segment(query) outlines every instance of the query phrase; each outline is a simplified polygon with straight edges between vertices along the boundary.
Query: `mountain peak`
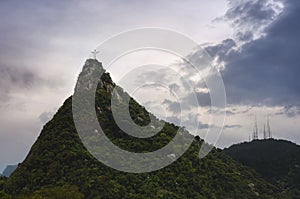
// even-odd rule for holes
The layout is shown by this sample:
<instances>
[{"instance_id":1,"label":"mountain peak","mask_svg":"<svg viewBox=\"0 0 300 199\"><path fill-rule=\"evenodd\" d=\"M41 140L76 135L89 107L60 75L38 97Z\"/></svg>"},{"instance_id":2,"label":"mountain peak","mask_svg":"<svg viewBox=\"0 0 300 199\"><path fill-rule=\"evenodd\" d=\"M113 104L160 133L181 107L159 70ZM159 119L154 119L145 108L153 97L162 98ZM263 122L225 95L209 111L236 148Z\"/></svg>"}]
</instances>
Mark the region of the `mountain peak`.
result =
<instances>
[{"instance_id":1,"label":"mountain peak","mask_svg":"<svg viewBox=\"0 0 300 199\"><path fill-rule=\"evenodd\" d=\"M20 194L24 194L31 198L42 193L46 189L56 190L60 187L65 187L63 192L70 192L77 190L83 194L85 198L189 198L255 198L258 192L261 196L272 196L276 195L277 188L262 179L253 171L237 163L215 148L204 158L200 159L198 156L202 141L195 139L184 154L172 164L157 171L145 173L128 173L115 170L96 160L84 146L75 127L72 109L72 103L73 97L69 97L53 117L44 127L40 135L32 147L27 157L5 183L5 190L14 197ZM106 73L100 61L93 59L88 59L85 63L76 87L85 92L91 88L97 79L95 106L98 121L108 139L115 145L124 150L136 153L144 153L158 150L171 142L180 127L165 121L163 128L154 136L141 139L127 134L121 130L115 121L111 109L112 89L116 87L121 98L128 95L111 80L110 73ZM129 111L133 121L142 126L148 124L150 113L130 97ZM174 158L174 154L164 157L170 159ZM95 139L91 136L88 141L93 143ZM128 157L120 157L123 162ZM112 154L103 153L109 158ZM254 184L250 189L249 183Z\"/></svg>"},{"instance_id":2,"label":"mountain peak","mask_svg":"<svg viewBox=\"0 0 300 199\"><path fill-rule=\"evenodd\" d=\"M96 59L92 59L90 58L86 60L84 66L84 67L93 66L94 64L98 65L102 67L102 63Z\"/></svg>"},{"instance_id":3,"label":"mountain peak","mask_svg":"<svg viewBox=\"0 0 300 199\"><path fill-rule=\"evenodd\" d=\"M81 90L88 90L95 89L97 88L92 88L94 85L94 87L99 84L101 85L99 86L103 86L102 83L103 83L99 78L103 75L105 75L105 70L103 67L101 62L100 62L96 59L87 59L85 62L85 63L80 74L79 75L77 83L75 92Z\"/></svg>"}]
</instances>

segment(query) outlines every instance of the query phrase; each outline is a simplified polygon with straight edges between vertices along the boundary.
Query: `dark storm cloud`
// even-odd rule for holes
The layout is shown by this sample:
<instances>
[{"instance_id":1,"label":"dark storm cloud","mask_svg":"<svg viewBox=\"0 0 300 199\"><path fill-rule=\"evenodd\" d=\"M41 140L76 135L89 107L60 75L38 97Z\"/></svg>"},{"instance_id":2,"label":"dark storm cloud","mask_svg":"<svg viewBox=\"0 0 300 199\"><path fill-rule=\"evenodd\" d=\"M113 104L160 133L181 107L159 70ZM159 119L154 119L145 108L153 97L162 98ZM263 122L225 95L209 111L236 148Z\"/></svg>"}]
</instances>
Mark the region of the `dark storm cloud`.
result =
<instances>
[{"instance_id":1,"label":"dark storm cloud","mask_svg":"<svg viewBox=\"0 0 300 199\"><path fill-rule=\"evenodd\" d=\"M225 56L227 56L230 51L234 49L232 48L236 46L236 45L235 41L232 39L227 39L223 41L222 42L222 43L212 46L209 46L204 49L209 53L209 55L215 58L216 57L221 60L223 60Z\"/></svg>"},{"instance_id":2,"label":"dark storm cloud","mask_svg":"<svg viewBox=\"0 0 300 199\"><path fill-rule=\"evenodd\" d=\"M245 41L249 41L253 40L253 33L250 31L246 31L245 33L239 32L236 34L238 40L245 42Z\"/></svg>"},{"instance_id":3,"label":"dark storm cloud","mask_svg":"<svg viewBox=\"0 0 300 199\"><path fill-rule=\"evenodd\" d=\"M228 9L228 10L225 15L224 18L231 21L234 26L243 27L248 24L249 25L251 25L255 27L262 24L272 20L275 17L276 13L274 10L267 1L263 0L253 0L249 1L233 0L229 0L229 5L233 6L232 7Z\"/></svg>"},{"instance_id":4,"label":"dark storm cloud","mask_svg":"<svg viewBox=\"0 0 300 199\"><path fill-rule=\"evenodd\" d=\"M252 40L253 36L252 30L253 32L261 31L264 27L266 25L273 21L277 15L277 9L279 9L277 4L266 0L229 0L229 7L230 7L226 13L222 18L218 18L217 20L224 20L229 21L236 31L236 38L242 41L247 41Z\"/></svg>"},{"instance_id":5,"label":"dark storm cloud","mask_svg":"<svg viewBox=\"0 0 300 199\"><path fill-rule=\"evenodd\" d=\"M285 1L285 7L282 13L265 31L266 36L260 38L247 43L241 46L239 50L234 50L227 47L234 46L232 40L226 40L221 44L207 48L214 56L220 56L225 64L225 69L221 72L224 82L227 95L228 104L268 105L271 106L277 105L281 106L290 105L300 105L300 83L299 79L300 69L300 58L299 54L300 50L300 39L299 41L300 29L299 23L300 17L300 1ZM233 23L239 23L244 20L245 25L249 25L259 23L258 19L267 20L271 19L273 15L271 10L267 9L263 11L256 6L262 4L258 2L254 4L249 2L240 8L232 9L230 16L238 17L237 13L246 11L247 19L243 15ZM249 15L255 15L252 17ZM271 14L266 13L271 12Z\"/></svg>"}]
</instances>

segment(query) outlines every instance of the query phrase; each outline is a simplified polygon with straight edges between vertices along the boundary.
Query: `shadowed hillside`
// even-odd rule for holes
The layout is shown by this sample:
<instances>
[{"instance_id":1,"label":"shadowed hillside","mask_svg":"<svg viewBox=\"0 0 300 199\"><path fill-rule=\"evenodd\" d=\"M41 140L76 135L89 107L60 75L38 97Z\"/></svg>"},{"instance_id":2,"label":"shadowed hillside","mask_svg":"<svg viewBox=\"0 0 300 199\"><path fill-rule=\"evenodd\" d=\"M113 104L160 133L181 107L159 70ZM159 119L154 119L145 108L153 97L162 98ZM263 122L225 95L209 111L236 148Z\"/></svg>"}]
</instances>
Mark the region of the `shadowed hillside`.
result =
<instances>
[{"instance_id":1,"label":"shadowed hillside","mask_svg":"<svg viewBox=\"0 0 300 199\"><path fill-rule=\"evenodd\" d=\"M295 196L300 194L300 146L293 143L289 141L283 140L268 139L266 140L254 140L251 142L247 142L239 144L234 145L224 150L224 152L233 158L241 163L254 169L263 177L268 180L284 189L289 190L296 191Z\"/></svg>"}]
</instances>

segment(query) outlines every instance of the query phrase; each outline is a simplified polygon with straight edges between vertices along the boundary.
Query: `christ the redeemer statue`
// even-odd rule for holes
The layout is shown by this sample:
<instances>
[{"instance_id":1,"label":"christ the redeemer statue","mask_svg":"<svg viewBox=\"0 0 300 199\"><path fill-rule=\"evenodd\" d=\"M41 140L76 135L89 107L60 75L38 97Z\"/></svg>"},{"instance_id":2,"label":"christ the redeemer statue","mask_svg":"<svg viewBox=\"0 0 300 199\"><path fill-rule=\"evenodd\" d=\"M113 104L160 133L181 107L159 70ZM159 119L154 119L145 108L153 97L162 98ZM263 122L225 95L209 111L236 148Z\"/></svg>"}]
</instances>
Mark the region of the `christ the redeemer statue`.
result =
<instances>
[{"instance_id":1,"label":"christ the redeemer statue","mask_svg":"<svg viewBox=\"0 0 300 199\"><path fill-rule=\"evenodd\" d=\"M93 57L96 61L97 59L97 54L100 52L96 50L96 49L92 51Z\"/></svg>"}]
</instances>

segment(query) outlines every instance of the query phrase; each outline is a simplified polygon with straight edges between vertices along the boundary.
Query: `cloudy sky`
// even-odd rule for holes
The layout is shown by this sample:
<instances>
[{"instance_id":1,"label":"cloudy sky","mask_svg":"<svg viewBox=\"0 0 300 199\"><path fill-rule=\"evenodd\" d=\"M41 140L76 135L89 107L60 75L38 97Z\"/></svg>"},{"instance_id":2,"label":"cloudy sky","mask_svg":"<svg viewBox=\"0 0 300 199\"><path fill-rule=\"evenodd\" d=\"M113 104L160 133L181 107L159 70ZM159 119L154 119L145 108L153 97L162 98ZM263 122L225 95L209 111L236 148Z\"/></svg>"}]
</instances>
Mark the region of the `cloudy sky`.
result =
<instances>
[{"instance_id":1,"label":"cloudy sky","mask_svg":"<svg viewBox=\"0 0 300 199\"><path fill-rule=\"evenodd\" d=\"M218 66L224 82L227 98L226 118L224 130L217 144L218 147L225 147L231 144L247 140L254 124L254 115L257 116L259 131L263 128L266 116L270 115L271 129L274 137L287 139L300 144L299 128L300 100L299 62L300 42L300 27L297 23L300 19L300 2L296 0L219 0L213 1L197 0L179 1L175 0L157 1L139 1L135 0L123 1L116 0L110 1L93 0L87 1L72 0L68 1L37 1L5 0L0 2L0 112L0 171L8 164L15 164L22 161L39 134L42 127L52 116L67 97L71 95L76 82L77 76L90 52L106 39L121 32L142 27L157 27L169 29L182 33L195 41L207 51ZM196 93L201 105L200 118L187 114L189 121L201 120L201 127L206 128L209 123L203 114L218 113L217 109L209 108L209 95L198 87L202 91ZM170 99L164 99L162 105L170 112L176 113L176 104ZM116 82L121 73L112 69L111 74ZM196 60L198 55L196 51L192 56ZM170 121L176 121L175 117L169 116Z\"/></svg>"}]
</instances>

